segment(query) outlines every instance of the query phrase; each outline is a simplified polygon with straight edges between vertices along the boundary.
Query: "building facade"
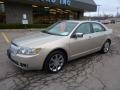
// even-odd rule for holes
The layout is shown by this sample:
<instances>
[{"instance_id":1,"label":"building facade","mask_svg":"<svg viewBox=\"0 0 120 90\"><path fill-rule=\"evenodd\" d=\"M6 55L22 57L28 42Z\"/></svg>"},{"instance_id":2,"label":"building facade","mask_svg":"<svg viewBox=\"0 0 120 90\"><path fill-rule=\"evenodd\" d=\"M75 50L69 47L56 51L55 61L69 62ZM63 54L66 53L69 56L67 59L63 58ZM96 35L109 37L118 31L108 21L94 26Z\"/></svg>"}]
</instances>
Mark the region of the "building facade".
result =
<instances>
[{"instance_id":1,"label":"building facade","mask_svg":"<svg viewBox=\"0 0 120 90\"><path fill-rule=\"evenodd\" d=\"M50 24L55 22L59 20L77 19L77 20L82 18L84 13L84 12L88 11L86 12L96 11L97 6L93 0L0 0L0 23L13 24L17 24L15 23L22 24L39 24L41 23L46 24Z\"/></svg>"}]
</instances>

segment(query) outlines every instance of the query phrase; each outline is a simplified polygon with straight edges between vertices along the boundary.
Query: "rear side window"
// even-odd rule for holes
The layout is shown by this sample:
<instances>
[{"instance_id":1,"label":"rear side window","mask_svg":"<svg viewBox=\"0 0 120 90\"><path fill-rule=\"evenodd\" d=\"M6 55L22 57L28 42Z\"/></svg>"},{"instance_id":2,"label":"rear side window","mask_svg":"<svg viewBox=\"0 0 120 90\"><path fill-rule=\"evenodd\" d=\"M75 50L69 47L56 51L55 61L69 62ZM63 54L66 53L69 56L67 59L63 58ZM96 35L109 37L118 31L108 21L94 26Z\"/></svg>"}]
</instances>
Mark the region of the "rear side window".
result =
<instances>
[{"instance_id":1,"label":"rear side window","mask_svg":"<svg viewBox=\"0 0 120 90\"><path fill-rule=\"evenodd\" d=\"M89 23L85 23L81 24L76 30L76 33L80 33L87 34L91 33L91 27Z\"/></svg>"},{"instance_id":2,"label":"rear side window","mask_svg":"<svg viewBox=\"0 0 120 90\"><path fill-rule=\"evenodd\" d=\"M92 23L94 33L95 32L100 32L105 31L105 28L101 25L97 23Z\"/></svg>"}]
</instances>

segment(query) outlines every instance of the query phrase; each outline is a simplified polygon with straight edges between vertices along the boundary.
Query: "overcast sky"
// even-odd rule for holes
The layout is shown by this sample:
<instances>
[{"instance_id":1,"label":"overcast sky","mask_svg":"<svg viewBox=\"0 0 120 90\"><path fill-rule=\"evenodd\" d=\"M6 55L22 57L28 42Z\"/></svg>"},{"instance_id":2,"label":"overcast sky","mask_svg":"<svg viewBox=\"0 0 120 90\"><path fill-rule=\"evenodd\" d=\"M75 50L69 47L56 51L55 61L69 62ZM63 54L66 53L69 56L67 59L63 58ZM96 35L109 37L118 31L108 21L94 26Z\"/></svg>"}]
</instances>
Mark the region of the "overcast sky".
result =
<instances>
[{"instance_id":1,"label":"overcast sky","mask_svg":"<svg viewBox=\"0 0 120 90\"><path fill-rule=\"evenodd\" d=\"M99 10L101 15L105 14L109 14L116 15L117 11L117 7L119 7L118 11L119 11L120 14L120 0L93 0L95 1L97 5L101 5ZM92 12L90 13L85 13L85 16L94 16L98 15L98 11L93 13Z\"/></svg>"}]
</instances>

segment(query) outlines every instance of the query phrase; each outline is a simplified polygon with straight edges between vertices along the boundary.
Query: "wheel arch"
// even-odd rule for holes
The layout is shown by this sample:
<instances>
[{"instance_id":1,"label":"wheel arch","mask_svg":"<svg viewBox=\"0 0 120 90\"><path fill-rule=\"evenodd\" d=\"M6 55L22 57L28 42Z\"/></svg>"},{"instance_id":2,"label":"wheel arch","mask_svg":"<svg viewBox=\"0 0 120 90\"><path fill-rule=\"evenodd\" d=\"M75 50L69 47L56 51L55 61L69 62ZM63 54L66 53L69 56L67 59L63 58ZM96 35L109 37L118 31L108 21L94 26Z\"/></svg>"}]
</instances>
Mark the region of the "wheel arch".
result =
<instances>
[{"instance_id":1,"label":"wheel arch","mask_svg":"<svg viewBox=\"0 0 120 90\"><path fill-rule=\"evenodd\" d=\"M68 60L68 54L66 50L62 48L57 48L49 52L45 59L43 64L43 68L44 68L46 61L47 57L53 52L57 51L61 51L65 54L66 58L66 63Z\"/></svg>"},{"instance_id":2,"label":"wheel arch","mask_svg":"<svg viewBox=\"0 0 120 90\"><path fill-rule=\"evenodd\" d=\"M102 43L102 48L103 46L107 41L110 42L111 45L112 41L110 37L106 37Z\"/></svg>"},{"instance_id":3,"label":"wheel arch","mask_svg":"<svg viewBox=\"0 0 120 90\"><path fill-rule=\"evenodd\" d=\"M106 41L110 42L111 45L111 39L109 37Z\"/></svg>"}]
</instances>

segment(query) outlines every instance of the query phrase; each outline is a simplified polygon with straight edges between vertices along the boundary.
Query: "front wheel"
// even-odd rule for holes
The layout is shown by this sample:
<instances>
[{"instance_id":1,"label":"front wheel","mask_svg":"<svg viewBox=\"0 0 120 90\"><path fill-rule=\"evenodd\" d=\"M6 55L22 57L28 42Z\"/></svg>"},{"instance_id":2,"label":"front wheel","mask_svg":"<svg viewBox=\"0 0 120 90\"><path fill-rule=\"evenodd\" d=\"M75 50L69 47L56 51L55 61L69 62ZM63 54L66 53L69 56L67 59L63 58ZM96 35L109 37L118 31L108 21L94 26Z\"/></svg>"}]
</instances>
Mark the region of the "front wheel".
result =
<instances>
[{"instance_id":1,"label":"front wheel","mask_svg":"<svg viewBox=\"0 0 120 90\"><path fill-rule=\"evenodd\" d=\"M51 55L50 53L46 59L45 64L44 62L44 67L45 71L52 73L54 73L58 72L62 69L64 65L66 60L66 56L63 52L59 51L55 51L51 53Z\"/></svg>"},{"instance_id":2,"label":"front wheel","mask_svg":"<svg viewBox=\"0 0 120 90\"><path fill-rule=\"evenodd\" d=\"M106 41L103 46L101 50L102 53L106 53L109 52L111 43L109 42L111 41Z\"/></svg>"}]
</instances>

